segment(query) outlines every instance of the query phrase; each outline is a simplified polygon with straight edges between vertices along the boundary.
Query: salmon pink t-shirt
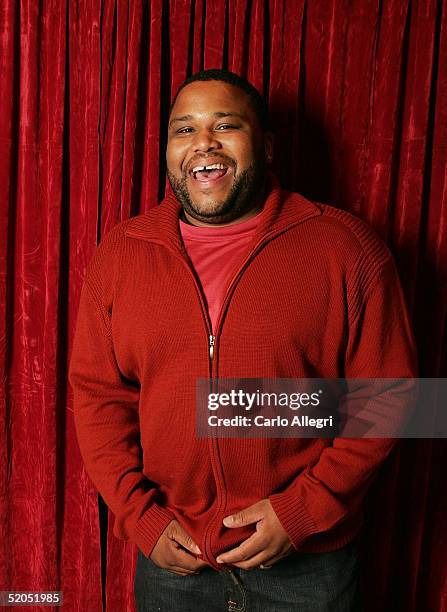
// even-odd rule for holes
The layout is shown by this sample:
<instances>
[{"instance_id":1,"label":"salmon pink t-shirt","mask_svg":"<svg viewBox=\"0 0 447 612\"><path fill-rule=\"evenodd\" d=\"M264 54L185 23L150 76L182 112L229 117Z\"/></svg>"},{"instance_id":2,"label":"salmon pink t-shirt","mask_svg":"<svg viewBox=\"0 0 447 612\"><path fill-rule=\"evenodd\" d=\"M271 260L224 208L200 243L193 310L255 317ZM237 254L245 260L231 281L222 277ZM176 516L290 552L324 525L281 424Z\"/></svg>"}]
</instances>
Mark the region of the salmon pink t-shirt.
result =
<instances>
[{"instance_id":1,"label":"salmon pink t-shirt","mask_svg":"<svg viewBox=\"0 0 447 612\"><path fill-rule=\"evenodd\" d=\"M219 313L224 300L225 294L232 277L237 272L238 264L242 264L242 256L252 238L260 219L261 212L244 221L230 225L213 227L197 226L179 220L180 232L187 252L201 284L206 300L213 331L215 331Z\"/></svg>"}]
</instances>

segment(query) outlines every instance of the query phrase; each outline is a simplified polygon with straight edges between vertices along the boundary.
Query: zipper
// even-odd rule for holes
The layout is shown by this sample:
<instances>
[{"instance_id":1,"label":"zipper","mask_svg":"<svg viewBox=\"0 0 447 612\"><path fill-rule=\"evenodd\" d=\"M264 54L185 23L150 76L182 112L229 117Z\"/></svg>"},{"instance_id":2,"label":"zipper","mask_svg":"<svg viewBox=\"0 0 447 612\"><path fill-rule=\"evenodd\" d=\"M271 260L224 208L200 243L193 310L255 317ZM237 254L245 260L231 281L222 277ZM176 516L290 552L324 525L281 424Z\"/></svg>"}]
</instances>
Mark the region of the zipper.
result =
<instances>
[{"instance_id":1,"label":"zipper","mask_svg":"<svg viewBox=\"0 0 447 612\"><path fill-rule=\"evenodd\" d=\"M214 359L217 350L217 345L216 345L218 338L222 319L237 280L239 279L245 269L251 261L257 254L259 250L265 243L270 241L278 235L287 231L297 224L291 226L280 230L273 231L264 235L255 245L234 274L227 288L221 308L216 322L215 335L210 336L210 356L211 354L211 344L213 348L212 354Z\"/></svg>"},{"instance_id":2,"label":"zipper","mask_svg":"<svg viewBox=\"0 0 447 612\"><path fill-rule=\"evenodd\" d=\"M216 323L214 334L209 334L209 347L211 378L217 378L218 369L218 339L223 317L237 282L244 271L249 264L257 254L262 246L277 236L297 225L297 223L286 228L270 232L266 234L258 241L245 258L233 276L227 288L223 302ZM209 522L204 534L204 540L206 553L209 559L215 561L211 546L212 532L214 525L222 510L226 505L226 493L224 485L223 468L220 458L218 437L217 439L217 433L215 438L211 437L209 440L211 450L215 452L215 457L211 456L211 462L213 466L213 457L216 467L216 475L215 473L216 486L220 502L214 516ZM219 471L219 480L217 477L217 471Z\"/></svg>"},{"instance_id":3,"label":"zipper","mask_svg":"<svg viewBox=\"0 0 447 612\"><path fill-rule=\"evenodd\" d=\"M184 252L179 257L179 253L175 250L168 246L163 244L163 246L169 250L179 259L180 259L192 277L193 281L199 301L201 311L208 338L209 356L208 369L209 377L212 378L212 370L211 361L213 360L214 352L215 337L212 333L212 327L202 290L197 281L193 268Z\"/></svg>"}]
</instances>

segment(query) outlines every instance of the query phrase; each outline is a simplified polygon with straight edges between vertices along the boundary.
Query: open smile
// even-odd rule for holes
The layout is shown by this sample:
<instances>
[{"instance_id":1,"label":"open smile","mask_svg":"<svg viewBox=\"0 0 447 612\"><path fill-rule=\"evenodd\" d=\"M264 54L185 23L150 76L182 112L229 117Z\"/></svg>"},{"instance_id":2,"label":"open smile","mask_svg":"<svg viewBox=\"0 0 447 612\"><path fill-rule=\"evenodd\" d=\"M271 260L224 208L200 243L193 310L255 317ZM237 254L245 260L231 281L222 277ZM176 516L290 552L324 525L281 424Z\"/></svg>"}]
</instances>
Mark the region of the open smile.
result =
<instances>
[{"instance_id":1,"label":"open smile","mask_svg":"<svg viewBox=\"0 0 447 612\"><path fill-rule=\"evenodd\" d=\"M218 185L226 179L231 173L231 168L225 163L218 162L212 163L206 165L202 163L197 163L193 165L189 172L189 176L191 181L194 186L200 189L204 189L211 188Z\"/></svg>"}]
</instances>

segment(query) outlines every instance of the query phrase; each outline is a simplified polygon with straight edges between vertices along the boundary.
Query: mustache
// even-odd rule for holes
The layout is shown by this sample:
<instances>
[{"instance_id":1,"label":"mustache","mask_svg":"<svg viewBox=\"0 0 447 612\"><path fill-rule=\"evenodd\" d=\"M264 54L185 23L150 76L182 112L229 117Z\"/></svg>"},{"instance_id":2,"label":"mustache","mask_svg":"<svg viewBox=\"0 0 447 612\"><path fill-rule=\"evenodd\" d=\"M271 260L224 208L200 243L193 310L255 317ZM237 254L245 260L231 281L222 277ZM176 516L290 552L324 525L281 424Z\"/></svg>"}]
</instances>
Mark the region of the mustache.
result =
<instances>
[{"instance_id":1,"label":"mustache","mask_svg":"<svg viewBox=\"0 0 447 612\"><path fill-rule=\"evenodd\" d=\"M224 163L230 167L235 168L236 164L235 160L226 156L218 154L213 154L206 156L198 156L192 159L182 173L182 175L185 179L189 174L191 169L196 165L202 164L206 165L207 160L212 159L219 158Z\"/></svg>"}]
</instances>

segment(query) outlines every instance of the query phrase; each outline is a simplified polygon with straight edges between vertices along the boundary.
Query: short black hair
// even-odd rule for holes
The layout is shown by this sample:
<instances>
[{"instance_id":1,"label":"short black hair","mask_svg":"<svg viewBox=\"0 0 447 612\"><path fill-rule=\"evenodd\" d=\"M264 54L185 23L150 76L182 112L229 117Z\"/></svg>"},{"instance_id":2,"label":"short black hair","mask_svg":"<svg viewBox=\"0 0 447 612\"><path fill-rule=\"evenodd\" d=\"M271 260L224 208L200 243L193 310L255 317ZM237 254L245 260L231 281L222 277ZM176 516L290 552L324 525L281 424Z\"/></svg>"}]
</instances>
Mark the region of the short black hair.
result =
<instances>
[{"instance_id":1,"label":"short black hair","mask_svg":"<svg viewBox=\"0 0 447 612\"><path fill-rule=\"evenodd\" d=\"M253 109L258 117L261 127L264 132L269 129L269 117L267 105L263 97L259 92L249 81L237 74L225 69L213 69L203 70L188 77L179 87L171 104L169 113L170 115L176 100L181 90L187 85L196 81L208 81L215 80L224 82L242 89L248 96Z\"/></svg>"}]
</instances>

